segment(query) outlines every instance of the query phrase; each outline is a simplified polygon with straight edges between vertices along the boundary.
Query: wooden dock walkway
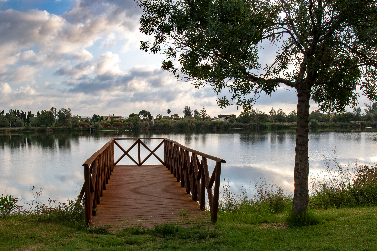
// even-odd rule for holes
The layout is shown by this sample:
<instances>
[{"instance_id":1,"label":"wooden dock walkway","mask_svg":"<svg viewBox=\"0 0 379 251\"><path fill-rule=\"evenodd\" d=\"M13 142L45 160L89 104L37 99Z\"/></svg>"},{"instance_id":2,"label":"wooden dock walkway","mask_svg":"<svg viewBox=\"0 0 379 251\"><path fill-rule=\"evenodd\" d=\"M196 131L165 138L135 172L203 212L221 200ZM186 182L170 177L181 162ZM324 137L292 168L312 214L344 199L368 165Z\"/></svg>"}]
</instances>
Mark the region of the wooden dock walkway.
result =
<instances>
[{"instance_id":1,"label":"wooden dock walkway","mask_svg":"<svg viewBox=\"0 0 379 251\"><path fill-rule=\"evenodd\" d=\"M101 203L97 205L96 212L96 216L92 216L92 224L96 226L107 225L111 225L113 230L126 227L133 225L141 225L145 227L151 227L157 224L168 222L174 222L180 224L184 224L196 221L209 222L209 215L204 211L200 210L198 203L192 200L191 195L186 193L186 191L164 165L146 165L142 166L116 166L101 199Z\"/></svg>"},{"instance_id":2,"label":"wooden dock walkway","mask_svg":"<svg viewBox=\"0 0 379 251\"><path fill-rule=\"evenodd\" d=\"M139 138L115 138L106 143L103 148L98 151L83 164L85 181L79 198L85 198L86 223L96 226L108 226L114 230L140 224L145 227L152 227L157 224L168 222L174 222L180 224L186 224L196 222L215 222L217 218L221 165L226 161L188 148L168 139L160 138L161 142L153 151ZM156 165L143 165L147 159L153 155L161 163ZM124 156L128 157L137 165L117 165ZM209 176L207 159L214 160L216 164L211 176ZM118 160L114 161L114 145L119 147L123 153ZM155 151L164 144L164 160L158 157ZM145 159L141 161L141 146L145 147L150 153ZM134 142L126 151L119 142L127 140ZM208 195L208 204L211 218L205 210L205 200L206 190ZM138 150L137 159L133 158L130 153L135 146Z\"/></svg>"}]
</instances>

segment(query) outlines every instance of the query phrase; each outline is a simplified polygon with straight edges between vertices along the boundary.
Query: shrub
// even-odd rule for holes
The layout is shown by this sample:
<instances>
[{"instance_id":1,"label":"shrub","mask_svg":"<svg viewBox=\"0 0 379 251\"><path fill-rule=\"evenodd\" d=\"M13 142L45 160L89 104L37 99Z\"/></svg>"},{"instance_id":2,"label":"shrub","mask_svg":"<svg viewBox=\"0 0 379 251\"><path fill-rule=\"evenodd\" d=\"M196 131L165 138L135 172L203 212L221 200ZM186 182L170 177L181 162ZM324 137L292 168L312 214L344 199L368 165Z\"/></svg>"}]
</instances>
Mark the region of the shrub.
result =
<instances>
[{"instance_id":1,"label":"shrub","mask_svg":"<svg viewBox=\"0 0 379 251\"><path fill-rule=\"evenodd\" d=\"M327 169L316 177L311 177L311 185L310 208L325 208L334 207L338 208L343 207L351 207L376 205L377 201L377 166L358 165L358 162L352 169L349 165L345 166L340 165L334 158L332 166L330 162L326 162Z\"/></svg>"},{"instance_id":2,"label":"shrub","mask_svg":"<svg viewBox=\"0 0 379 251\"><path fill-rule=\"evenodd\" d=\"M108 128L112 125L108 124L110 123L105 122L101 123L102 127L107 128Z\"/></svg>"},{"instance_id":3,"label":"shrub","mask_svg":"<svg viewBox=\"0 0 379 251\"><path fill-rule=\"evenodd\" d=\"M285 194L283 188L274 184L267 184L265 180L263 180L259 183L255 183L256 193L251 200L248 198L246 190L241 189L243 194L239 195L230 191L230 187L229 183L223 186L223 195L220 201L220 210L225 212L240 211L259 212L274 213L280 213L290 208L291 204L291 197Z\"/></svg>"},{"instance_id":4,"label":"shrub","mask_svg":"<svg viewBox=\"0 0 379 251\"><path fill-rule=\"evenodd\" d=\"M83 128L83 127L88 128L91 126L87 123L80 123L79 126Z\"/></svg>"},{"instance_id":5,"label":"shrub","mask_svg":"<svg viewBox=\"0 0 379 251\"><path fill-rule=\"evenodd\" d=\"M36 192L34 185L30 190L33 194L34 199L30 202L25 203L28 209L24 209L24 206L17 205L18 199L11 196L0 196L0 211L2 217L6 217L12 214L20 214L32 217L38 221L45 222L54 222L69 226L75 227L79 229L86 229L85 219L84 208L83 204L84 200L69 200L65 203L58 202L49 198L48 200L48 204L41 203L38 199L42 194L42 187Z\"/></svg>"},{"instance_id":6,"label":"shrub","mask_svg":"<svg viewBox=\"0 0 379 251\"><path fill-rule=\"evenodd\" d=\"M119 128L123 127L123 123L119 122L114 122L112 126L116 128Z\"/></svg>"},{"instance_id":7,"label":"shrub","mask_svg":"<svg viewBox=\"0 0 379 251\"><path fill-rule=\"evenodd\" d=\"M5 196L2 194L0 198L0 209L1 217L5 218L11 214L13 210L17 208L17 205L18 199L13 197L10 195Z\"/></svg>"}]
</instances>

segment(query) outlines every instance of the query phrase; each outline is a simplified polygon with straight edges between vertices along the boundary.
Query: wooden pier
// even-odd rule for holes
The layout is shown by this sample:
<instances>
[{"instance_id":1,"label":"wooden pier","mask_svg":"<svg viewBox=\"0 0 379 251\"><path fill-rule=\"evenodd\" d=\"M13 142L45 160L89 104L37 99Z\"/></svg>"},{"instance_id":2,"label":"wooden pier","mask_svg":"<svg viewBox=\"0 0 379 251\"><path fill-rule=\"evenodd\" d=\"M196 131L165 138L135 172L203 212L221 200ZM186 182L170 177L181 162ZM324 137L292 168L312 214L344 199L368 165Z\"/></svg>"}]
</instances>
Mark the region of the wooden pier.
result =
<instances>
[{"instance_id":1,"label":"wooden pier","mask_svg":"<svg viewBox=\"0 0 379 251\"><path fill-rule=\"evenodd\" d=\"M217 221L221 165L225 160L211 156L189 148L167 138L113 138L83 164L85 181L79 198L84 198L86 222L95 226L104 225L110 226L114 229L124 228L133 225L140 225L148 227L167 222L188 223L195 221L209 221L208 215L205 211L206 205L206 193L208 197L208 208L211 216L209 220L213 222ZM117 165L125 156L129 157L136 165ZM152 150L143 142L157 140L161 142ZM152 165L142 165L153 155L159 163ZM208 170L208 160L215 161L215 166L211 176ZM114 162L115 146L121 150L122 155ZM145 148L149 154L141 161L141 146ZM126 151L120 142L132 142L131 146ZM155 153L163 145L163 160ZM136 159L132 155L132 149L137 148Z\"/></svg>"}]
</instances>

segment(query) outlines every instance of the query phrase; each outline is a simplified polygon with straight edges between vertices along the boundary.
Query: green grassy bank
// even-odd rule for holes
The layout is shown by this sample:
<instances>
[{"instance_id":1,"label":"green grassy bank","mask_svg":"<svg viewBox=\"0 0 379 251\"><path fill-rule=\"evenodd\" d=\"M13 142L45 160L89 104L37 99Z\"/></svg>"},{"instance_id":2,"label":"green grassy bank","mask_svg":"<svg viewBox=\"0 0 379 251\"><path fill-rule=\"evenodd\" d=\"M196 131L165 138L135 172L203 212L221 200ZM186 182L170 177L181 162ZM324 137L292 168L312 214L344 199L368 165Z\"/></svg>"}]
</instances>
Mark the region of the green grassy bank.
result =
<instances>
[{"instance_id":1,"label":"green grassy bank","mask_svg":"<svg viewBox=\"0 0 379 251\"><path fill-rule=\"evenodd\" d=\"M231 217L230 213L220 213L218 223L208 226L193 226L185 228L180 226L170 225L163 225L157 226L153 229L146 229L135 227L116 232L109 232L104 229L90 229L77 227L63 222L42 220L34 216L13 216L0 220L0 250L95 250L99 249L106 250L181 250L376 250L377 242L377 207L366 207L362 208L322 209L311 211L321 221L316 225L289 228L286 222L286 214L275 214L269 217L263 215L260 223L246 223L244 217L248 218L252 215L240 214Z\"/></svg>"}]
</instances>

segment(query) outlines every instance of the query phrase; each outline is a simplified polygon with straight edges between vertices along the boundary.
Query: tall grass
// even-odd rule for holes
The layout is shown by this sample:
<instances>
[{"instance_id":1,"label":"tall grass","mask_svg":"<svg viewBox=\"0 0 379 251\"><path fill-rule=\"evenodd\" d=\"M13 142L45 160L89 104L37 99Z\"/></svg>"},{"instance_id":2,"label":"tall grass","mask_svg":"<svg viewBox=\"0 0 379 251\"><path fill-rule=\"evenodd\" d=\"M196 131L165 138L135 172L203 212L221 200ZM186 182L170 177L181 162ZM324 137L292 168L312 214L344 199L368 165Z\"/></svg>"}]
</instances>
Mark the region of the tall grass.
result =
<instances>
[{"instance_id":1,"label":"tall grass","mask_svg":"<svg viewBox=\"0 0 379 251\"><path fill-rule=\"evenodd\" d=\"M39 201L39 198L42 194L42 187L37 192L34 186L30 189L33 194L34 198L31 202L24 203L24 205L19 205L19 200L11 195L1 196L0 199L0 209L1 217L5 218L11 215L15 216L19 215L25 217L31 217L35 219L40 222L50 222L61 223L68 226L79 228L86 228L84 217L84 208L82 200L67 200L67 203L61 203L56 200L48 199L48 203L46 204Z\"/></svg>"},{"instance_id":2,"label":"tall grass","mask_svg":"<svg viewBox=\"0 0 379 251\"><path fill-rule=\"evenodd\" d=\"M302 215L292 215L292 195L286 194L281 187L274 184L267 184L265 180L256 183L255 188L256 192L252 198L248 198L246 190L241 189L242 193L238 194L231 192L229 183L223 186L223 193L220 200L220 214L228 221L240 221L246 223L258 223L275 221L275 214L287 213L287 217L286 221L288 226L296 226L313 225L322 221L312 214L312 209L322 209L348 207L364 207L377 205L377 166L360 165L357 163L344 166L338 163L335 158L331 161L326 160L326 170L310 178L310 193L309 210Z\"/></svg>"},{"instance_id":3,"label":"tall grass","mask_svg":"<svg viewBox=\"0 0 379 251\"><path fill-rule=\"evenodd\" d=\"M355 164L341 165L335 158L330 161L326 161L326 170L316 175L311 177L310 188L310 208L322 208L326 209L332 207L338 208L345 207L349 207L372 206L377 204L377 165L373 166Z\"/></svg>"}]
</instances>

